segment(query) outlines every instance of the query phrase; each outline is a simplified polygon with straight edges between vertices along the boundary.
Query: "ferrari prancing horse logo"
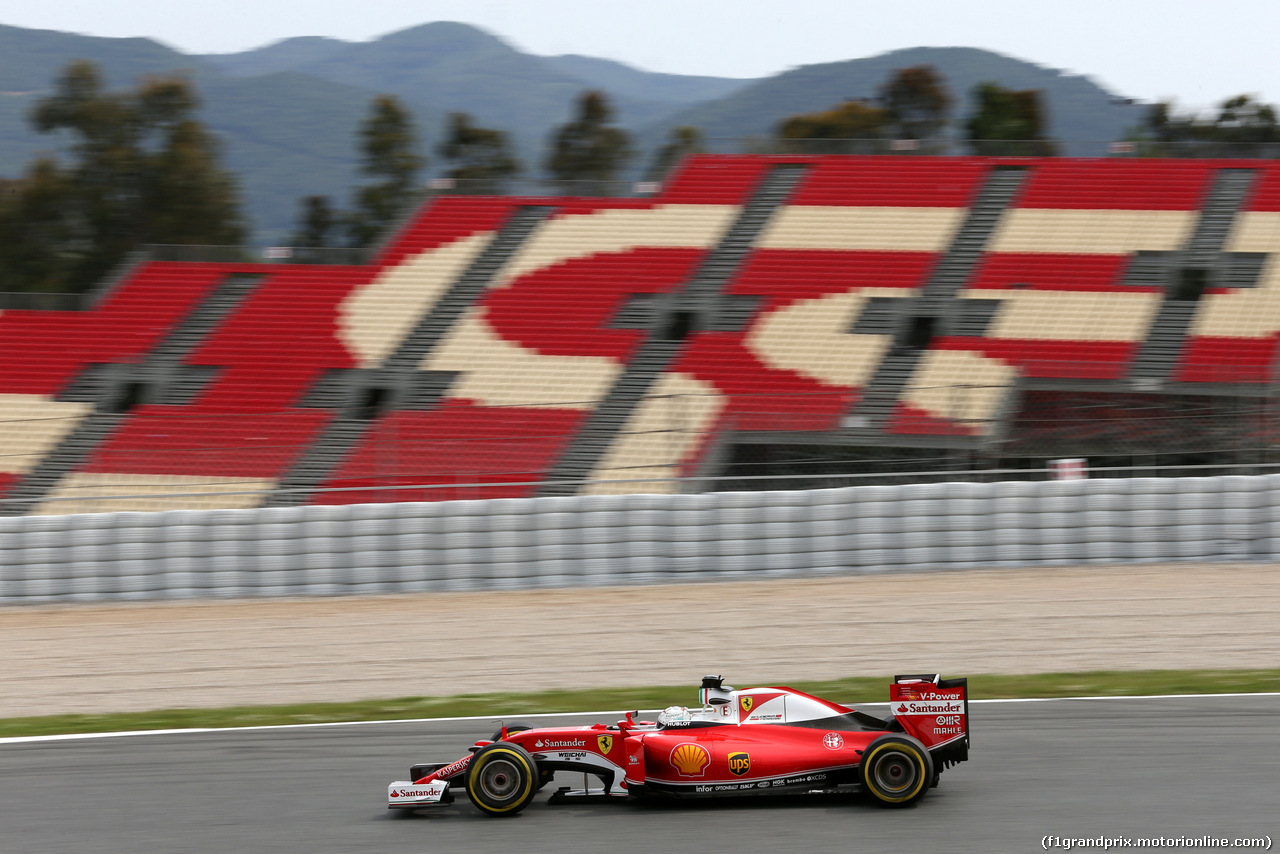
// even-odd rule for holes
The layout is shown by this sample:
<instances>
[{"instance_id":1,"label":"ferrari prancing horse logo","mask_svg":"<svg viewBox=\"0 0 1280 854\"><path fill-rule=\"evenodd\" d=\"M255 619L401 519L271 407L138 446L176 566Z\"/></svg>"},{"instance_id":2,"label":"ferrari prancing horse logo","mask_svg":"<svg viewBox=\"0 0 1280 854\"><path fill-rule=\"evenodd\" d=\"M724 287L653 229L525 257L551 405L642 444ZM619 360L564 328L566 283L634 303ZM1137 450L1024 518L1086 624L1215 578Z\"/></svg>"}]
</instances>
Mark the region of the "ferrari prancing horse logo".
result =
<instances>
[{"instance_id":1,"label":"ferrari prancing horse logo","mask_svg":"<svg viewBox=\"0 0 1280 854\"><path fill-rule=\"evenodd\" d=\"M740 696L739 701L741 711L744 716L749 714L754 705L754 698L751 696Z\"/></svg>"},{"instance_id":2,"label":"ferrari prancing horse logo","mask_svg":"<svg viewBox=\"0 0 1280 854\"><path fill-rule=\"evenodd\" d=\"M602 754L607 754L611 751L613 744L613 736L609 735L602 735L598 737L597 741L599 749Z\"/></svg>"}]
</instances>

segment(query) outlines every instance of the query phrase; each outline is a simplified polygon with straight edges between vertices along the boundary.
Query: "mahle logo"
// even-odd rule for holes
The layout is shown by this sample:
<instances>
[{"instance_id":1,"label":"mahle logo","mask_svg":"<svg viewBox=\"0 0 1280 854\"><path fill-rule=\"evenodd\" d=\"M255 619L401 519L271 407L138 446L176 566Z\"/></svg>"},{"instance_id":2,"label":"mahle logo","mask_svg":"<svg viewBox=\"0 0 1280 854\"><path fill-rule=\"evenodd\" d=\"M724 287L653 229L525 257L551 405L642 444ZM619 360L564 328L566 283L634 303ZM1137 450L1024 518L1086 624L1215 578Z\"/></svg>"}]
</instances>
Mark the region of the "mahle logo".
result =
<instances>
[{"instance_id":1,"label":"mahle logo","mask_svg":"<svg viewBox=\"0 0 1280 854\"><path fill-rule=\"evenodd\" d=\"M742 776L749 772L751 766L751 762L749 754L745 752L728 753L728 766L730 771L737 776Z\"/></svg>"},{"instance_id":2,"label":"mahle logo","mask_svg":"<svg viewBox=\"0 0 1280 854\"><path fill-rule=\"evenodd\" d=\"M755 703L753 696L742 696L740 699L740 707L743 715L749 715Z\"/></svg>"}]
</instances>

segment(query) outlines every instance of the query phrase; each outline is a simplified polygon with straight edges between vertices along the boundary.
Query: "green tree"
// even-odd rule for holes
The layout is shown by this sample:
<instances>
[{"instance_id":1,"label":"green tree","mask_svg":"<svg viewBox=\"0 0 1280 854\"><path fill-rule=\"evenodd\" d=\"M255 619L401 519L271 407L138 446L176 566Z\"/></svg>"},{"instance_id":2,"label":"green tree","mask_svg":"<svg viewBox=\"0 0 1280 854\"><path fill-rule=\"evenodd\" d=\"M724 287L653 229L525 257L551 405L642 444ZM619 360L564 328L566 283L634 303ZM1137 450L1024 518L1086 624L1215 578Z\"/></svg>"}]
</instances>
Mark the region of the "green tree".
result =
<instances>
[{"instance_id":1,"label":"green tree","mask_svg":"<svg viewBox=\"0 0 1280 854\"><path fill-rule=\"evenodd\" d=\"M926 142L935 141L932 146L922 146L931 150L944 148L937 141L946 127L953 101L944 81L932 66L922 65L896 70L880 91L880 101L886 110L891 135L896 139L906 139Z\"/></svg>"},{"instance_id":2,"label":"green tree","mask_svg":"<svg viewBox=\"0 0 1280 854\"><path fill-rule=\"evenodd\" d=\"M1173 102L1160 102L1150 107L1141 126L1130 133L1128 138L1137 143L1139 154L1148 156L1183 157L1275 157L1280 154L1280 129L1275 108L1248 95L1238 95L1223 101L1214 115L1205 117L1195 113L1178 113Z\"/></svg>"},{"instance_id":3,"label":"green tree","mask_svg":"<svg viewBox=\"0 0 1280 854\"><path fill-rule=\"evenodd\" d=\"M455 111L449 115L449 128L444 141L438 149L440 156L453 165L445 175L461 183L459 192L492 195L503 193L506 181L522 171L522 164L512 155L508 135L504 132L474 125L469 114Z\"/></svg>"},{"instance_id":4,"label":"green tree","mask_svg":"<svg viewBox=\"0 0 1280 854\"><path fill-rule=\"evenodd\" d=\"M974 87L975 110L966 123L967 138L975 154L998 156L1049 156L1057 153L1054 143L1045 136L1045 117L1040 101L1040 90L1011 90L990 82Z\"/></svg>"},{"instance_id":5,"label":"green tree","mask_svg":"<svg viewBox=\"0 0 1280 854\"><path fill-rule=\"evenodd\" d=\"M651 164L645 175L645 180L655 182L664 180L667 175L684 157L704 152L703 135L699 128L690 126L681 126L672 129L667 142L657 151Z\"/></svg>"},{"instance_id":6,"label":"green tree","mask_svg":"<svg viewBox=\"0 0 1280 854\"><path fill-rule=\"evenodd\" d=\"M612 125L612 110L604 93L590 89L579 97L575 118L555 131L545 166L551 177L565 193L582 195L605 194L610 190L609 183L618 179L618 173L633 156L629 136L622 130Z\"/></svg>"},{"instance_id":7,"label":"green tree","mask_svg":"<svg viewBox=\"0 0 1280 854\"><path fill-rule=\"evenodd\" d=\"M72 197L68 177L51 159L41 159L30 166L25 176L20 180L0 181L0 289L15 291L60 291L65 289L74 269L76 258L70 251L77 234L83 230L76 227L69 202Z\"/></svg>"},{"instance_id":8,"label":"green tree","mask_svg":"<svg viewBox=\"0 0 1280 854\"><path fill-rule=\"evenodd\" d=\"M299 219L299 227L292 239L292 245L296 247L321 248L338 245L341 241L340 232L343 220L342 214L334 209L329 198L322 195L314 195L302 198Z\"/></svg>"},{"instance_id":9,"label":"green tree","mask_svg":"<svg viewBox=\"0 0 1280 854\"><path fill-rule=\"evenodd\" d=\"M26 239L0 241L0 265L9 271L20 270L6 286L79 291L90 287L137 245L151 243L239 243L244 235L233 178L219 167L217 141L192 117L200 102L190 82L179 76L145 78L135 89L114 93L105 91L97 67L88 61L70 63L56 82L54 93L38 103L32 114L33 123L40 132L70 134L72 163L65 168L52 159L35 163L6 202L7 233L26 233Z\"/></svg>"},{"instance_id":10,"label":"green tree","mask_svg":"<svg viewBox=\"0 0 1280 854\"><path fill-rule=\"evenodd\" d=\"M374 182L356 189L355 212L350 217L349 230L352 243L357 246L367 245L389 226L411 201L418 189L418 176L427 161L418 152L418 144L410 114L394 96L382 95L374 99L370 115L359 131L359 143L362 156L362 172Z\"/></svg>"},{"instance_id":11,"label":"green tree","mask_svg":"<svg viewBox=\"0 0 1280 854\"><path fill-rule=\"evenodd\" d=\"M885 149L884 141L889 119L888 110L862 100L848 100L826 111L791 116L779 123L776 133L783 151L802 153L831 154L873 153Z\"/></svg>"}]
</instances>

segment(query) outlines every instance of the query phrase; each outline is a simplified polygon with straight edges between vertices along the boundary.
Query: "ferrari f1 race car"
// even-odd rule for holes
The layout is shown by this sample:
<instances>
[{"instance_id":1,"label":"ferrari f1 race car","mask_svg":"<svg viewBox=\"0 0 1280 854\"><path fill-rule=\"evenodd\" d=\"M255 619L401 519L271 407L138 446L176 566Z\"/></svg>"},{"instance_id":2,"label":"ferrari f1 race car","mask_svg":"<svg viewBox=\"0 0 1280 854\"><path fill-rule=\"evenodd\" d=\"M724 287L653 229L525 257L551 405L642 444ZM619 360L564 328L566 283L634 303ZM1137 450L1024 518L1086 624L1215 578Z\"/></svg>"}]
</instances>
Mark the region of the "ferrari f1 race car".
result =
<instances>
[{"instance_id":1,"label":"ferrari f1 race car","mask_svg":"<svg viewBox=\"0 0 1280 854\"><path fill-rule=\"evenodd\" d=\"M551 728L503 727L491 740L475 742L468 755L449 763L412 765L408 779L388 785L388 808L412 811L451 803L455 792L462 789L481 812L493 816L513 815L525 808L558 771L583 772L584 787L556 790L549 802L616 801L639 798L691 798L859 791L882 805L900 807L918 802L938 781L942 771L969 757L967 679L942 680L936 674L897 676L890 688L890 716L883 719L782 686L736 690L723 684L722 676L704 676L699 693L701 708L667 707L655 721L634 720L632 712L616 724ZM600 787L585 786L589 777L599 778Z\"/></svg>"}]
</instances>

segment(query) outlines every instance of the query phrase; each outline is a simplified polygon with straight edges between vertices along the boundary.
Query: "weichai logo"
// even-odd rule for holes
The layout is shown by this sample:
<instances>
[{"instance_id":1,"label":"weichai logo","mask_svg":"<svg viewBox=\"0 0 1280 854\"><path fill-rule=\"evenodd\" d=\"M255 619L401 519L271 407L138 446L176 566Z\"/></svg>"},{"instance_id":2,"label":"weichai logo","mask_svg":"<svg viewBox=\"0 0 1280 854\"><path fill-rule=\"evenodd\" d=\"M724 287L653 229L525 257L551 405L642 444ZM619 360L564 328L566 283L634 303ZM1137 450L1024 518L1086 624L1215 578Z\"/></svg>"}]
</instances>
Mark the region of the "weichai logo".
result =
<instances>
[{"instance_id":1,"label":"weichai logo","mask_svg":"<svg viewBox=\"0 0 1280 854\"><path fill-rule=\"evenodd\" d=\"M740 708L743 715L749 715L755 704L754 698L751 696L741 696L739 700Z\"/></svg>"},{"instance_id":2,"label":"weichai logo","mask_svg":"<svg viewBox=\"0 0 1280 854\"><path fill-rule=\"evenodd\" d=\"M729 753L727 758L729 770L736 776L742 776L749 772L751 766L751 762L749 754L745 752Z\"/></svg>"},{"instance_id":3,"label":"weichai logo","mask_svg":"<svg viewBox=\"0 0 1280 854\"><path fill-rule=\"evenodd\" d=\"M709 752L699 744L685 742L678 745L671 751L670 762L681 776L692 777L702 777L710 760Z\"/></svg>"}]
</instances>

